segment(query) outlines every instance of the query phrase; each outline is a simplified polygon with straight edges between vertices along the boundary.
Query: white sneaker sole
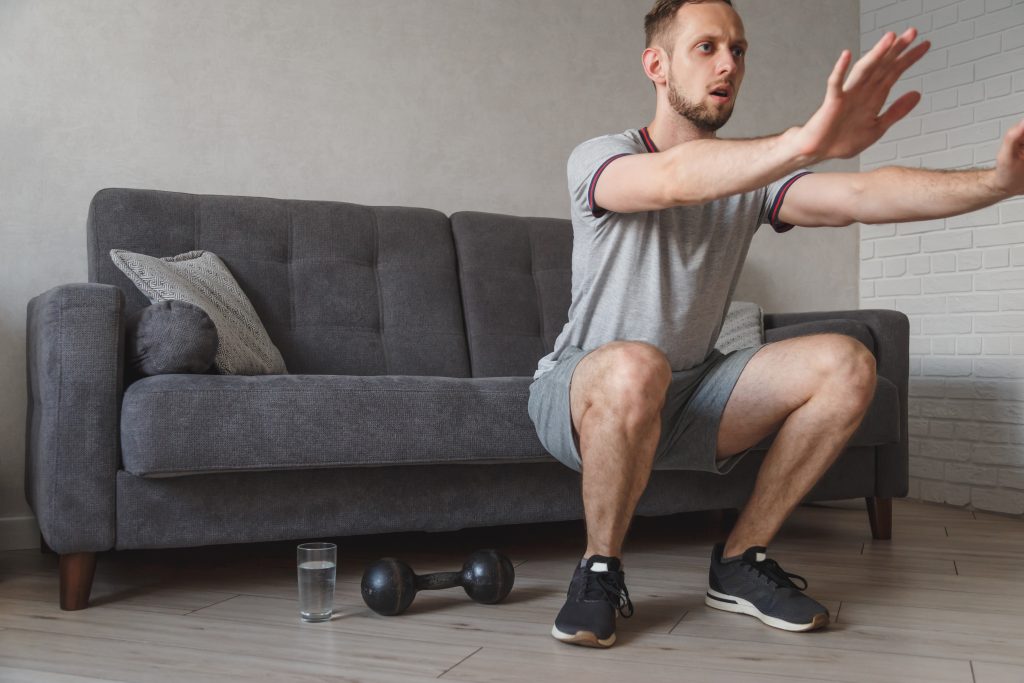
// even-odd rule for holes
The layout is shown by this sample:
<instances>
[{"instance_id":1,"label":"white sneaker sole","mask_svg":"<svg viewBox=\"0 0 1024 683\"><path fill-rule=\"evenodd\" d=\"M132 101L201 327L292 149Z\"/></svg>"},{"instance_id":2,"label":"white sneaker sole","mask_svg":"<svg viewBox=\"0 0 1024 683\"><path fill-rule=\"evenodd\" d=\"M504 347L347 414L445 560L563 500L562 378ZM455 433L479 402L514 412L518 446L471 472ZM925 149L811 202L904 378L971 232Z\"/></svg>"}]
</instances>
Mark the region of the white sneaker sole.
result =
<instances>
[{"instance_id":1,"label":"white sneaker sole","mask_svg":"<svg viewBox=\"0 0 1024 683\"><path fill-rule=\"evenodd\" d=\"M617 637L614 633L609 637L605 639L600 639L593 632L587 631L579 631L574 634L562 633L556 626L552 626L551 635L558 640L564 642L588 647L603 648L612 647Z\"/></svg>"},{"instance_id":2,"label":"white sneaker sole","mask_svg":"<svg viewBox=\"0 0 1024 683\"><path fill-rule=\"evenodd\" d=\"M751 603L743 599L718 592L708 587L705 598L705 604L716 609L729 612L745 614L755 617L767 625L787 631L802 632L814 630L824 627L829 623L829 615L825 613L820 613L814 616L811 622L804 624L791 623L775 617L764 614Z\"/></svg>"}]
</instances>

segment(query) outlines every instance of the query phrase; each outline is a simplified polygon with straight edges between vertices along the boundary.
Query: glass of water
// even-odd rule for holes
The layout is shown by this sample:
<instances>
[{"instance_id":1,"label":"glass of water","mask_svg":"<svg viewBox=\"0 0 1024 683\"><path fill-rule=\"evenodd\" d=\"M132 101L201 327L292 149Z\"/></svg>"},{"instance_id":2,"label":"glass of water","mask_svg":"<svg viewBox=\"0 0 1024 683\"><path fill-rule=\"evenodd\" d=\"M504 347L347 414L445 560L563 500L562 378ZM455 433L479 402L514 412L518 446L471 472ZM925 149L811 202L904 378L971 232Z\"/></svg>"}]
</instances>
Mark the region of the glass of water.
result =
<instances>
[{"instance_id":1,"label":"glass of water","mask_svg":"<svg viewBox=\"0 0 1024 683\"><path fill-rule=\"evenodd\" d=\"M315 542L298 545L297 552L299 604L301 620L305 622L321 622L330 620L333 612L333 603L336 575L336 561L337 547L334 543Z\"/></svg>"}]
</instances>

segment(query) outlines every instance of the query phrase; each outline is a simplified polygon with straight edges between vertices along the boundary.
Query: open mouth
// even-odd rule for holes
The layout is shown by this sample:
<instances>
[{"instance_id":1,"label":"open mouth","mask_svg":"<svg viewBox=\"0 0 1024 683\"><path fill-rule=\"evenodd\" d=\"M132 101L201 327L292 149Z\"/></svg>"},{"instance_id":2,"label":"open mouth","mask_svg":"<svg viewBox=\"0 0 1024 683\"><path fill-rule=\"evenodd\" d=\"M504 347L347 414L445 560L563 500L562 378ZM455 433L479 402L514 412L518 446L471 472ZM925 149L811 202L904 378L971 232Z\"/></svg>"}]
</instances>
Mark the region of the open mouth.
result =
<instances>
[{"instance_id":1,"label":"open mouth","mask_svg":"<svg viewBox=\"0 0 1024 683\"><path fill-rule=\"evenodd\" d=\"M714 90L711 93L711 98L717 102L723 103L731 100L731 94L726 90Z\"/></svg>"}]
</instances>

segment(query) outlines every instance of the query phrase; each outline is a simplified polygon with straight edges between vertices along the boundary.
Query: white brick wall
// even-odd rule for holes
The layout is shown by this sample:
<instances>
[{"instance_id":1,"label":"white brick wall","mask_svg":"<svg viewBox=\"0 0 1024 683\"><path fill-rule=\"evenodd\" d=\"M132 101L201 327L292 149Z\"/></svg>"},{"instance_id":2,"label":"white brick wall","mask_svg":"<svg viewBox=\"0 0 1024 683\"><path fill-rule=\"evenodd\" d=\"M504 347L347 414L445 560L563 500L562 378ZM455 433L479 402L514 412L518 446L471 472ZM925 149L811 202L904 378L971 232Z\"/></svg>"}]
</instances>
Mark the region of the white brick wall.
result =
<instances>
[{"instance_id":1,"label":"white brick wall","mask_svg":"<svg viewBox=\"0 0 1024 683\"><path fill-rule=\"evenodd\" d=\"M910 495L921 499L1024 516L1024 255L1024 197L949 219L861 227L861 308L893 308L909 314L911 328L910 429ZM911 90L921 91L923 98L915 110L860 156L863 172L890 165L927 168L992 168L1005 131L1024 116L1024 0L861 0L861 52L869 50L887 30L900 33L911 25L918 29L919 40L930 40L933 48L894 86L888 102Z\"/></svg>"}]
</instances>

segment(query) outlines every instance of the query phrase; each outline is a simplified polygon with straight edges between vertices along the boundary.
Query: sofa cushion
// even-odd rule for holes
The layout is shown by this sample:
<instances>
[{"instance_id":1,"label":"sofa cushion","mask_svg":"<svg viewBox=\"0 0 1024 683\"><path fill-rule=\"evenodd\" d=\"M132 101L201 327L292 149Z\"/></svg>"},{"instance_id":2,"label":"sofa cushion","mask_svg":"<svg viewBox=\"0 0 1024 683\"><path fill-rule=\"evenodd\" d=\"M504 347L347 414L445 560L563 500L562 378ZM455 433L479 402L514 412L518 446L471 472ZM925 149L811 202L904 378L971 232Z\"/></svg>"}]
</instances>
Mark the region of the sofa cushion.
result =
<instances>
[{"instance_id":1,"label":"sofa cushion","mask_svg":"<svg viewBox=\"0 0 1024 683\"><path fill-rule=\"evenodd\" d=\"M715 344L715 348L723 354L727 354L733 351L758 345L764 343L763 312L760 306L753 302L732 301L723 322L721 330Z\"/></svg>"},{"instance_id":2,"label":"sofa cushion","mask_svg":"<svg viewBox=\"0 0 1024 683\"><path fill-rule=\"evenodd\" d=\"M158 256L203 249L218 254L246 294L291 374L470 376L450 222L445 214L432 209L370 206L341 202L221 195L203 195L140 189L108 188L98 191L91 201L87 226L89 281L117 285L125 294L127 314L149 303L112 263L107 251L116 248Z\"/></svg>"},{"instance_id":3,"label":"sofa cushion","mask_svg":"<svg viewBox=\"0 0 1024 683\"><path fill-rule=\"evenodd\" d=\"M459 378L396 376L377 377L292 375L270 376L164 375L138 380L125 393L121 423L123 468L136 476L153 477L242 471L438 463L487 464L510 462L551 462L540 443L527 411L529 377L487 378ZM881 377L868 418L851 439L850 446L871 445L899 440L899 404L895 386Z\"/></svg>"},{"instance_id":4,"label":"sofa cushion","mask_svg":"<svg viewBox=\"0 0 1024 683\"><path fill-rule=\"evenodd\" d=\"M140 375L150 375L180 373L203 373L210 369L214 362L218 346L217 329L209 315L202 308L183 301L170 300L156 303L140 310L128 317L125 323L125 355L127 366Z\"/></svg>"},{"instance_id":5,"label":"sofa cushion","mask_svg":"<svg viewBox=\"0 0 1024 683\"><path fill-rule=\"evenodd\" d=\"M139 476L318 467L397 465L432 463L485 463L550 459L540 443L527 411L529 377L467 379L407 376L282 375L272 376L163 375L138 380L125 392L121 424L123 468Z\"/></svg>"},{"instance_id":6,"label":"sofa cushion","mask_svg":"<svg viewBox=\"0 0 1024 683\"><path fill-rule=\"evenodd\" d=\"M213 363L224 374L282 374L287 372L281 354L270 338L246 295L222 261L212 252L197 250L177 255L158 258L121 249L111 249L110 255L115 264L151 302L184 301L198 306L210 316L216 328L219 341Z\"/></svg>"},{"instance_id":7,"label":"sofa cushion","mask_svg":"<svg viewBox=\"0 0 1024 683\"><path fill-rule=\"evenodd\" d=\"M485 212L464 211L451 214L451 224L458 260L472 373L474 377L533 375L539 359L552 350L556 339L567 321L571 297L571 262L573 235L571 222L567 219L519 217Z\"/></svg>"}]
</instances>

